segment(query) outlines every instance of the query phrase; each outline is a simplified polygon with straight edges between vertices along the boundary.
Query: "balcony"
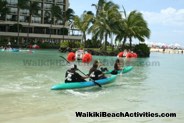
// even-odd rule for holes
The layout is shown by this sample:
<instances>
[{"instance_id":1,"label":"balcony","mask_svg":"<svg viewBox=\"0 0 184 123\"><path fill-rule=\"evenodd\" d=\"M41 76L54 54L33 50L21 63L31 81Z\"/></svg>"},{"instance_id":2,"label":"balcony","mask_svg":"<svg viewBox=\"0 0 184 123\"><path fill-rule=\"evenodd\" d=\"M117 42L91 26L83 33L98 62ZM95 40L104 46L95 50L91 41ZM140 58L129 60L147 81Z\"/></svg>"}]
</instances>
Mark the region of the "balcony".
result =
<instances>
[{"instance_id":1,"label":"balcony","mask_svg":"<svg viewBox=\"0 0 184 123\"><path fill-rule=\"evenodd\" d=\"M8 5L6 6L11 7L17 7L17 4L15 3L8 3Z\"/></svg>"},{"instance_id":2,"label":"balcony","mask_svg":"<svg viewBox=\"0 0 184 123\"><path fill-rule=\"evenodd\" d=\"M45 3L53 3L53 0L46 0Z\"/></svg>"}]
</instances>

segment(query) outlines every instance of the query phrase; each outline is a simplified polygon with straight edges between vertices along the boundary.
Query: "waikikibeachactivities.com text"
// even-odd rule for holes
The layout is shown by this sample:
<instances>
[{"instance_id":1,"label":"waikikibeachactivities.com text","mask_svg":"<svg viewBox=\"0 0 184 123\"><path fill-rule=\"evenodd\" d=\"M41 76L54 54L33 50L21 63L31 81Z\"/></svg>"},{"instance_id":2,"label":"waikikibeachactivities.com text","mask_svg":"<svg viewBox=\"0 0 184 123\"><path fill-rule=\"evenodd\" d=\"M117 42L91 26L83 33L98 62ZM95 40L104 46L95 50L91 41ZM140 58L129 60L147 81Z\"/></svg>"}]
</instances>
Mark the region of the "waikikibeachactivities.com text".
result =
<instances>
[{"instance_id":1,"label":"waikikibeachactivities.com text","mask_svg":"<svg viewBox=\"0 0 184 123\"><path fill-rule=\"evenodd\" d=\"M23 65L29 67L27 66L31 67L31 66L35 67L50 66L50 67L53 66L65 66L69 65L65 60L59 59L39 59L35 60L29 59L24 59L23 61ZM128 61L123 65L127 66L131 65L132 66L153 66L158 67L160 66L160 62L158 61ZM113 66L115 62L114 60L100 59L100 61L103 65L108 67L109 66ZM94 62L88 63L76 62L74 63L78 66L91 66L93 63Z\"/></svg>"},{"instance_id":2,"label":"waikikibeachactivities.com text","mask_svg":"<svg viewBox=\"0 0 184 123\"><path fill-rule=\"evenodd\" d=\"M158 113L144 112L139 113L141 112L135 112L131 113L127 112L119 112L115 113L103 112L75 112L76 117L176 117L176 113Z\"/></svg>"}]
</instances>

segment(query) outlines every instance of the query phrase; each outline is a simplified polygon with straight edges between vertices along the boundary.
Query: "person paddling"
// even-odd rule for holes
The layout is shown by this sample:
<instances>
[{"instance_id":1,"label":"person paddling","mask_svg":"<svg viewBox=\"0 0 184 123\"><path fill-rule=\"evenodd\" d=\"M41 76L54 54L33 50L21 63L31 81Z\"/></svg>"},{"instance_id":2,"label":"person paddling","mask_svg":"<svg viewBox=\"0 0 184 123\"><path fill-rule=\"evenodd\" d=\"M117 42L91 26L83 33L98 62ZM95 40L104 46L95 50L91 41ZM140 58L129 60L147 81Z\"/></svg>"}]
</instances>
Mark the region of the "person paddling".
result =
<instances>
[{"instance_id":1,"label":"person paddling","mask_svg":"<svg viewBox=\"0 0 184 123\"><path fill-rule=\"evenodd\" d=\"M109 70L105 67L100 67L103 66L102 62L101 64L99 60L95 60L93 64L93 66L97 65L98 69L99 67L102 72L108 71Z\"/></svg>"},{"instance_id":2,"label":"person paddling","mask_svg":"<svg viewBox=\"0 0 184 123\"><path fill-rule=\"evenodd\" d=\"M113 74L118 74L118 71L121 70L122 70L121 64L119 59L118 58L115 62L114 66L114 70L110 73Z\"/></svg>"},{"instance_id":3,"label":"person paddling","mask_svg":"<svg viewBox=\"0 0 184 123\"><path fill-rule=\"evenodd\" d=\"M101 79L105 79L106 78L104 73L102 71L98 70L99 64L95 61L92 67L89 71L88 75L89 75L91 79L96 80Z\"/></svg>"},{"instance_id":4,"label":"person paddling","mask_svg":"<svg viewBox=\"0 0 184 123\"><path fill-rule=\"evenodd\" d=\"M86 80L85 79L89 77L87 76L82 77L79 73L76 72L77 69L78 71L77 67L78 66L74 64L72 65L71 65L70 69L66 71L65 78L65 83L80 82L85 82Z\"/></svg>"}]
</instances>

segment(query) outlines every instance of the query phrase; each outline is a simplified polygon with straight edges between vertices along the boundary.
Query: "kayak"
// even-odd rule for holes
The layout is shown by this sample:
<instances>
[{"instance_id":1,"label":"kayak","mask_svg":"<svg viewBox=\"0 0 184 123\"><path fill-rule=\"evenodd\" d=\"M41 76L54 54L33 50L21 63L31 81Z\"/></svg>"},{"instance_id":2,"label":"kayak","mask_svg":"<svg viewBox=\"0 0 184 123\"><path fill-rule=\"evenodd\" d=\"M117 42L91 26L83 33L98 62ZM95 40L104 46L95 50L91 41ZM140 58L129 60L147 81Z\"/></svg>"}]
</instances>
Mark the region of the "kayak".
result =
<instances>
[{"instance_id":1,"label":"kayak","mask_svg":"<svg viewBox=\"0 0 184 123\"><path fill-rule=\"evenodd\" d=\"M126 73L132 70L133 68L133 66L127 66L122 69L124 70L120 70L119 69L118 74L121 73ZM110 73L114 70L110 70L106 72L104 73L106 74L112 74Z\"/></svg>"},{"instance_id":2,"label":"kayak","mask_svg":"<svg viewBox=\"0 0 184 123\"><path fill-rule=\"evenodd\" d=\"M7 49L9 50L1 49L0 50L0 51L5 52L33 52L31 53L35 52L31 50L26 50L22 49L24 50L20 49L16 49L15 48L11 49Z\"/></svg>"},{"instance_id":3,"label":"kayak","mask_svg":"<svg viewBox=\"0 0 184 123\"><path fill-rule=\"evenodd\" d=\"M97 86L93 81L88 81L84 82L79 82L65 83L64 82L56 85L53 85L51 88L51 90L55 90L70 89L82 88L86 87ZM108 77L104 79L96 80L95 81L95 82L101 84L99 85L107 84L113 82L114 82L115 78L116 80L116 75L111 75L111 77Z\"/></svg>"},{"instance_id":4,"label":"kayak","mask_svg":"<svg viewBox=\"0 0 184 123\"><path fill-rule=\"evenodd\" d=\"M0 51L4 51L11 52L19 52L19 49L10 49L6 50L4 49L0 49Z\"/></svg>"}]
</instances>

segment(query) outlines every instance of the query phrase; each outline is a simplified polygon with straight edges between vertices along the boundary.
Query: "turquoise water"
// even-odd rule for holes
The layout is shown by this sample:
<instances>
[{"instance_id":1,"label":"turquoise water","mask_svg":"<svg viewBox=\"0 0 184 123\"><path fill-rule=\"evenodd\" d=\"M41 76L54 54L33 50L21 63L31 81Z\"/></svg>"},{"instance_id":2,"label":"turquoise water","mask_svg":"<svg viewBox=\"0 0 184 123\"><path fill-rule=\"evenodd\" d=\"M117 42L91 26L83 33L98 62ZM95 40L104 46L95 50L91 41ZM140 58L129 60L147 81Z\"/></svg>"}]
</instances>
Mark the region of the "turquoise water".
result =
<instances>
[{"instance_id":1,"label":"turquoise water","mask_svg":"<svg viewBox=\"0 0 184 123\"><path fill-rule=\"evenodd\" d=\"M184 55L178 54L170 54L152 53L150 58L142 59L133 59L125 63L135 66L133 70L127 74L119 75L113 84L103 86L101 90L98 86L91 88L72 90L52 91L50 90L51 86L64 80L64 75L69 66L66 62L59 57L61 55L66 56L66 54L62 54L55 50L37 50L33 53L27 52L14 53L10 52L0 52L0 104L1 108L0 113L0 123L52 123L79 123L83 122L92 123L94 122L99 123L112 123L110 122L123 123L183 123L184 119L184 84L183 80L184 74L183 70L184 66ZM176 113L178 117L172 118L156 118L152 117L146 118L138 118L140 117L128 118L119 117L113 118L78 118L74 115L76 111L89 112L101 112L103 111L111 113L120 112L141 112L164 113ZM96 56L92 59L99 59L105 63L109 69L113 67L112 62L117 58L113 57ZM80 69L85 72L91 67L89 65L78 63Z\"/></svg>"}]
</instances>

